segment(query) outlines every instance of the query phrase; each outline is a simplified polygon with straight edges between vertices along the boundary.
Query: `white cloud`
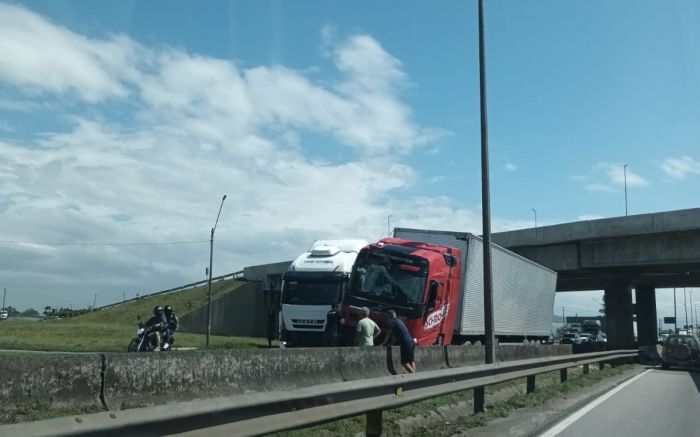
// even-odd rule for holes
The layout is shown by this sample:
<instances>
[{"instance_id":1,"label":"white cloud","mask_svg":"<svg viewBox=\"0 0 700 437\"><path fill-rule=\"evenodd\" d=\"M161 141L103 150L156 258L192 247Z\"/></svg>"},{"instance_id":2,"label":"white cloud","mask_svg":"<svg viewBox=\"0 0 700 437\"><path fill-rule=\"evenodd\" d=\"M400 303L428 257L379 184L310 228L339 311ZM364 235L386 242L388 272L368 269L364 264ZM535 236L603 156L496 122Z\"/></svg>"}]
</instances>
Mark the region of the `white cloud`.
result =
<instances>
[{"instance_id":1,"label":"white cloud","mask_svg":"<svg viewBox=\"0 0 700 437\"><path fill-rule=\"evenodd\" d=\"M506 163L503 168L508 171L513 171L517 170L518 167L515 164L511 163Z\"/></svg>"},{"instance_id":2,"label":"white cloud","mask_svg":"<svg viewBox=\"0 0 700 437\"><path fill-rule=\"evenodd\" d=\"M605 216L593 214L585 214L583 215L579 215L577 218L578 221L583 221L596 220L605 218Z\"/></svg>"},{"instance_id":3,"label":"white cloud","mask_svg":"<svg viewBox=\"0 0 700 437\"><path fill-rule=\"evenodd\" d=\"M650 182L645 179L641 176L633 172L628 166L625 171L625 165L623 164L602 162L597 165L597 168L605 173L608 178L611 185L619 187L624 187L626 182L627 187L644 187L650 185Z\"/></svg>"},{"instance_id":4,"label":"white cloud","mask_svg":"<svg viewBox=\"0 0 700 437\"><path fill-rule=\"evenodd\" d=\"M125 81L133 80L138 76L133 64L139 56L138 46L125 36L114 36L107 40L96 40L75 33L63 27L53 24L42 17L26 9L8 4L0 3L0 79L31 93L44 92L58 93L75 92L88 102L96 102L108 97L125 97L128 93Z\"/></svg>"},{"instance_id":5,"label":"white cloud","mask_svg":"<svg viewBox=\"0 0 700 437\"><path fill-rule=\"evenodd\" d=\"M650 185L650 182L631 170L627 167L625 176L625 169L623 164L604 162L599 162L593 169L589 175L571 175L570 180L581 183L586 190L592 193L613 193L624 187L626 182L627 188L644 187Z\"/></svg>"},{"instance_id":6,"label":"white cloud","mask_svg":"<svg viewBox=\"0 0 700 437\"><path fill-rule=\"evenodd\" d=\"M80 35L19 7L0 4L0 82L19 88L24 100L5 100L4 110L29 112L34 105L43 109L36 116L60 116L71 124L59 132L36 132L26 139L0 142L0 211L3 215L0 241L65 243L204 241L200 244L176 246L50 246L31 244L0 244L0 274L15 293L14 305L61 305L88 306L95 291L100 302L119 300L125 290L131 295L184 283L202 276L208 255L207 241L221 195L228 194L217 231L215 273L230 272L245 265L290 259L317 237L362 237L372 240L383 236L388 205L404 222L430 224L438 228L472 229L480 223L478 210L450 206L449 198L391 200L393 192L412 186L416 171L400 162L399 155L427 144L443 132L414 122L410 108L399 98L409 79L400 62L367 35L355 35L327 47L341 77L336 81L314 81L300 72L280 66L241 67L233 62L174 49L146 47L123 36L96 39ZM307 157L306 133L325 139L330 147L347 147L360 153L334 164ZM111 118L107 104L127 105L133 116L126 121ZM76 102L103 103L79 113Z\"/></svg>"},{"instance_id":7,"label":"white cloud","mask_svg":"<svg viewBox=\"0 0 700 437\"><path fill-rule=\"evenodd\" d=\"M692 174L700 174L700 162L689 156L683 156L678 158L670 157L665 159L661 164L661 168L667 175L673 179L679 180L683 179Z\"/></svg>"}]
</instances>

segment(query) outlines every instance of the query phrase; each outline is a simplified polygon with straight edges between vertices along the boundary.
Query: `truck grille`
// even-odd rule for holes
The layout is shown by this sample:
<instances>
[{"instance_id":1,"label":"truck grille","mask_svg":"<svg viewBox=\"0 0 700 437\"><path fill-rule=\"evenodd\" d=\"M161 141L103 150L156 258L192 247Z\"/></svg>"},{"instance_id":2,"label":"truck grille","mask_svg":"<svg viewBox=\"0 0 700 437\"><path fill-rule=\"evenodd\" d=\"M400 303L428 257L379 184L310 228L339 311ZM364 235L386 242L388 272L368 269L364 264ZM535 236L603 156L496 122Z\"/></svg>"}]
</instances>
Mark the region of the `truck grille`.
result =
<instances>
[{"instance_id":1,"label":"truck grille","mask_svg":"<svg viewBox=\"0 0 700 437\"><path fill-rule=\"evenodd\" d=\"M292 327L299 329L314 329L323 330L324 326L325 320L321 319L292 319Z\"/></svg>"}]
</instances>

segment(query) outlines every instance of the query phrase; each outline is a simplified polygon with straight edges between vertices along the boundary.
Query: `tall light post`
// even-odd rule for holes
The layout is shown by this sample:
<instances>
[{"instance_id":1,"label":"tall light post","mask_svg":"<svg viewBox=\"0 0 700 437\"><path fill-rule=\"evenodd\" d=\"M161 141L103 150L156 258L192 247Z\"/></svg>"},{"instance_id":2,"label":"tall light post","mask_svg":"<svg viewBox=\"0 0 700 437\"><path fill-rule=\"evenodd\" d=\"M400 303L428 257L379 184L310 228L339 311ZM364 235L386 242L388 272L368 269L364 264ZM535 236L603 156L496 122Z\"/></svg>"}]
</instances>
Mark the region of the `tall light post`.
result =
<instances>
[{"instance_id":1,"label":"tall light post","mask_svg":"<svg viewBox=\"0 0 700 437\"><path fill-rule=\"evenodd\" d=\"M687 303L687 299L686 288L683 289L684 295L684 300L685 318L685 324L687 327L688 323L688 318Z\"/></svg>"},{"instance_id":2,"label":"tall light post","mask_svg":"<svg viewBox=\"0 0 700 437\"><path fill-rule=\"evenodd\" d=\"M210 249L210 261L208 273L208 303L207 320L206 343L207 348L210 343L211 321L211 302L212 276L213 254L213 247L214 235L215 231L220 215L224 202L227 196L225 194L222 198L220 206L215 223L214 227L211 228Z\"/></svg>"},{"instance_id":3,"label":"tall light post","mask_svg":"<svg viewBox=\"0 0 700 437\"><path fill-rule=\"evenodd\" d=\"M391 217L394 215L388 215L387 218L387 222L388 236L391 237Z\"/></svg>"},{"instance_id":4,"label":"tall light post","mask_svg":"<svg viewBox=\"0 0 700 437\"><path fill-rule=\"evenodd\" d=\"M676 295L676 289L674 286L673 290L674 304L674 332L676 332L678 331L677 324L677 314Z\"/></svg>"},{"instance_id":5,"label":"tall light post","mask_svg":"<svg viewBox=\"0 0 700 437\"><path fill-rule=\"evenodd\" d=\"M0 307L0 309L5 309L6 292L7 292L6 288L3 288L3 296L2 307Z\"/></svg>"},{"instance_id":6,"label":"tall light post","mask_svg":"<svg viewBox=\"0 0 700 437\"><path fill-rule=\"evenodd\" d=\"M537 210L535 208L531 208L534 214L534 223L535 233L537 237Z\"/></svg>"},{"instance_id":7,"label":"tall light post","mask_svg":"<svg viewBox=\"0 0 700 437\"><path fill-rule=\"evenodd\" d=\"M489 176L488 134L487 111L486 84L485 49L484 24L484 0L478 0L478 7L479 68L480 86L481 169L482 181L482 216L483 250L484 308L485 354L485 364L495 362L494 342L495 344L493 305L493 291L491 245L490 189ZM479 404L483 404L483 393L479 393ZM483 410L483 405L479 405L478 410ZM475 399L475 407L477 403Z\"/></svg>"},{"instance_id":8,"label":"tall light post","mask_svg":"<svg viewBox=\"0 0 700 437\"><path fill-rule=\"evenodd\" d=\"M627 193L627 188L626 173L626 169L628 166L628 164L624 164L623 170L624 172L624 184L625 204L625 216L629 215L628 214L628 210Z\"/></svg>"},{"instance_id":9,"label":"tall light post","mask_svg":"<svg viewBox=\"0 0 700 437\"><path fill-rule=\"evenodd\" d=\"M691 326L695 327L696 322L697 322L696 318L694 318L693 313L693 305L692 294L693 290L692 289L688 290L688 291L690 295L689 302L690 300L690 306L691 312L690 310L691 318Z\"/></svg>"}]
</instances>

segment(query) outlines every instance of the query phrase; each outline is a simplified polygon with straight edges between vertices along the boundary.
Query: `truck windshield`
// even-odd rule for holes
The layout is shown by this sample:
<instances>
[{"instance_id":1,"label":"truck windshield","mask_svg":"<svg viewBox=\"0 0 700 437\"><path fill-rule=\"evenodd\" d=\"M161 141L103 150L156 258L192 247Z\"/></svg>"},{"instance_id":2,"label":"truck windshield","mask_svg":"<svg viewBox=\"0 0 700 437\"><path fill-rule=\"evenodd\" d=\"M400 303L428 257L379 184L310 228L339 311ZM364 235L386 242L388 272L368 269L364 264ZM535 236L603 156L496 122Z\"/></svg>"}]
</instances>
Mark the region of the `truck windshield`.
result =
<instances>
[{"instance_id":1,"label":"truck windshield","mask_svg":"<svg viewBox=\"0 0 700 437\"><path fill-rule=\"evenodd\" d=\"M354 267L351 280L349 293L355 296L376 301L403 304L416 304L423 303L427 273L427 269L420 264L422 260L402 254L396 257L386 252L374 251L370 253L361 253Z\"/></svg>"},{"instance_id":2,"label":"truck windshield","mask_svg":"<svg viewBox=\"0 0 700 437\"><path fill-rule=\"evenodd\" d=\"M342 281L331 281L320 279L308 279L297 279L285 281L282 297L282 303L286 304L301 305L330 305L341 302L342 297Z\"/></svg>"}]
</instances>

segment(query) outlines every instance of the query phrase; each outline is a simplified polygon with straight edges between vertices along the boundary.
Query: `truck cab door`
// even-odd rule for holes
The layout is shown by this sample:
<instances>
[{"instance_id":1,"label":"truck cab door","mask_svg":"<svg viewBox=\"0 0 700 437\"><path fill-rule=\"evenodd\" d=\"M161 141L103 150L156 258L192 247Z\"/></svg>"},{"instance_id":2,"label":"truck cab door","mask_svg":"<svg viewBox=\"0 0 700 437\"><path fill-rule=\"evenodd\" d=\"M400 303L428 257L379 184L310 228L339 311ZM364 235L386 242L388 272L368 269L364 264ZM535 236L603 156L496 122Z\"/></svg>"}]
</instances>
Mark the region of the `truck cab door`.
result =
<instances>
[{"instance_id":1,"label":"truck cab door","mask_svg":"<svg viewBox=\"0 0 700 437\"><path fill-rule=\"evenodd\" d=\"M438 343L438 336L441 332L443 321L447 311L447 304L444 283L436 280L431 280L429 286L428 297L425 314L423 320L423 328L424 336L420 344L425 345L434 344Z\"/></svg>"}]
</instances>

